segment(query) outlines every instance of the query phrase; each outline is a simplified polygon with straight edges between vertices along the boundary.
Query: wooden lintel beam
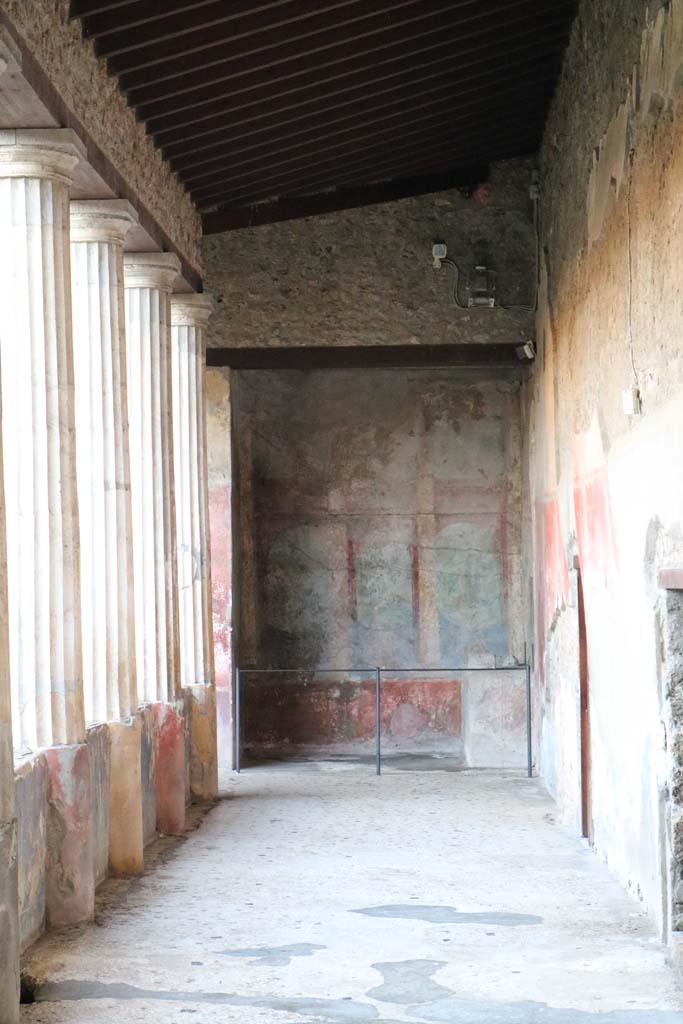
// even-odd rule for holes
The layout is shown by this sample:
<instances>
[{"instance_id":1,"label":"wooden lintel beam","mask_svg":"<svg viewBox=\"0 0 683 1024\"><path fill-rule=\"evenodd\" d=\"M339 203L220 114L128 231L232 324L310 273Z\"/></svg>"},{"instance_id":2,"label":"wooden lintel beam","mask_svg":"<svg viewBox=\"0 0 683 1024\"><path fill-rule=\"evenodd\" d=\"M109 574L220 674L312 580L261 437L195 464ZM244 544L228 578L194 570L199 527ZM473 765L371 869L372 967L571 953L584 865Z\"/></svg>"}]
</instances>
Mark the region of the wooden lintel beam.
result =
<instances>
[{"instance_id":1,"label":"wooden lintel beam","mask_svg":"<svg viewBox=\"0 0 683 1024\"><path fill-rule=\"evenodd\" d=\"M331 346L279 346L263 347L207 348L206 361L208 367L226 367L238 370L268 369L275 370L304 370L325 369L454 367L467 368L506 368L522 371L525 367L516 354L516 345L511 343L464 343L458 344L423 345Z\"/></svg>"}]
</instances>

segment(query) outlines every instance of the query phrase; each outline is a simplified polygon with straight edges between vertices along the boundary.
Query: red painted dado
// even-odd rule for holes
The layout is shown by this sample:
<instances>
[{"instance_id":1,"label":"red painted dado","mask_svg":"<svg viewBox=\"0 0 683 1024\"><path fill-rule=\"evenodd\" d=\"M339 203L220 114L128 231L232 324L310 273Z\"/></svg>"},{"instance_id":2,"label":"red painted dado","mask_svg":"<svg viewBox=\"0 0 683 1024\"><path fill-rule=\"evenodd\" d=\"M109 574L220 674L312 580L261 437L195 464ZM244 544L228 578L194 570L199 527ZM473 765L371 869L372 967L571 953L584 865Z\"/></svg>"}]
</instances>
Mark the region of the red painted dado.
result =
<instances>
[{"instance_id":1,"label":"red painted dado","mask_svg":"<svg viewBox=\"0 0 683 1024\"><path fill-rule=\"evenodd\" d=\"M612 590L615 584L618 570L618 558L606 468L602 467L588 476L576 482L574 490L575 515L582 576L587 590Z\"/></svg>"},{"instance_id":2,"label":"red painted dado","mask_svg":"<svg viewBox=\"0 0 683 1024\"><path fill-rule=\"evenodd\" d=\"M157 704L153 707L156 726L155 774L157 827L160 832L169 835L182 835L185 828L185 719L173 706Z\"/></svg>"},{"instance_id":3,"label":"red painted dado","mask_svg":"<svg viewBox=\"0 0 683 1024\"><path fill-rule=\"evenodd\" d=\"M375 736L376 720L374 678L362 683L356 680L333 683L320 680L283 682L282 678L263 676L258 683L246 683L243 696L243 735L248 748L265 751L287 746L328 745L369 741ZM383 678L381 718L383 736L388 740L412 741L460 738L462 726L462 694L460 681L435 681Z\"/></svg>"},{"instance_id":4,"label":"red painted dado","mask_svg":"<svg viewBox=\"0 0 683 1024\"><path fill-rule=\"evenodd\" d=\"M48 923L55 927L77 923L92 918L94 911L93 825L92 785L89 747L85 744L47 748L45 754L48 770L48 802L49 810L47 835L46 906Z\"/></svg>"},{"instance_id":5,"label":"red painted dado","mask_svg":"<svg viewBox=\"0 0 683 1024\"><path fill-rule=\"evenodd\" d=\"M536 589L538 604L538 632L539 664L542 668L545 645L545 638L557 610L567 603L569 596L569 581L567 560L562 536L558 502L556 497L549 497L536 504Z\"/></svg>"}]
</instances>

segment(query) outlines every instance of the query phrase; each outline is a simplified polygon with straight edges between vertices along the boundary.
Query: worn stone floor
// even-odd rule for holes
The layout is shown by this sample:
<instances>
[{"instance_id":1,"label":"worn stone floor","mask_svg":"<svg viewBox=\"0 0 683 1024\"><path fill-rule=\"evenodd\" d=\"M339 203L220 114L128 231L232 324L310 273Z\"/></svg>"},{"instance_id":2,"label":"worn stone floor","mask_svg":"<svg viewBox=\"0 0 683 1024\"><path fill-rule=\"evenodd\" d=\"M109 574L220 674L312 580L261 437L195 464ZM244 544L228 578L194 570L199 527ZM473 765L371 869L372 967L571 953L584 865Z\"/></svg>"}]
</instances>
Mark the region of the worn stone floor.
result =
<instances>
[{"instance_id":1,"label":"worn stone floor","mask_svg":"<svg viewBox=\"0 0 683 1024\"><path fill-rule=\"evenodd\" d=\"M110 881L101 888L96 924L45 938L31 952L24 967L38 979L37 1002L22 1009L25 1024L194 1021L198 1024L345 1024L349 1022L477 1024L683 1024L683 998L645 915L585 845L569 836L554 822L554 806L539 784L515 772L412 770L409 762L399 762L379 779L364 765L333 764L317 768L259 769L231 778L224 798L184 840L161 841L146 877L132 882Z\"/></svg>"}]
</instances>

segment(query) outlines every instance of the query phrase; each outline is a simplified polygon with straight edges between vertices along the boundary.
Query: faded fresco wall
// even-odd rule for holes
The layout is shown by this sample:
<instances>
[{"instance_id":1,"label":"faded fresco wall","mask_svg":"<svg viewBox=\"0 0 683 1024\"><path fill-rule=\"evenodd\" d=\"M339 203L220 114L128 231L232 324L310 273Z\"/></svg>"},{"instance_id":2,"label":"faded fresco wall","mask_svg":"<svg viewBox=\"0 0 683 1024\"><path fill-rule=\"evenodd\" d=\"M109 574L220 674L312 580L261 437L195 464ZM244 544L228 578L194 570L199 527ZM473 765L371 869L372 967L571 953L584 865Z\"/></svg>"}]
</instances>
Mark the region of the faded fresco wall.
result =
<instances>
[{"instance_id":1,"label":"faded fresco wall","mask_svg":"<svg viewBox=\"0 0 683 1024\"><path fill-rule=\"evenodd\" d=\"M537 736L542 746L541 770L567 821L577 832L580 825L580 750L578 676L578 626L575 565L580 566L585 594L591 727L592 817L596 850L647 907L666 933L671 913L671 805L669 787L675 753L670 727L668 675L661 638L665 593L657 582L661 568L683 564L683 361L682 357L683 299L680 278L683 257L683 2L643 4L640 0L584 0L546 132L541 159L542 265L536 373L525 403L533 546L536 637ZM642 414L627 415L621 393L633 386L641 390Z\"/></svg>"},{"instance_id":2,"label":"faded fresco wall","mask_svg":"<svg viewBox=\"0 0 683 1024\"><path fill-rule=\"evenodd\" d=\"M392 668L460 667L483 659L522 659L520 571L521 505L519 382L511 377L441 370L343 370L339 371L244 371L234 395L240 484L240 655L242 667L351 668L380 665ZM374 731L374 695L370 688L335 677L331 683L270 677L247 689L245 738L259 745L367 741ZM390 670L384 686L383 719L386 735L408 746L461 740L461 679L456 676L426 684L407 673L404 684L392 683Z\"/></svg>"},{"instance_id":3,"label":"faded fresco wall","mask_svg":"<svg viewBox=\"0 0 683 1024\"><path fill-rule=\"evenodd\" d=\"M470 195L455 190L364 208L209 236L204 239L205 284L215 297L215 312L208 329L209 346L332 346L397 344L520 343L533 335L533 313L521 308L485 310L455 308L452 301L453 272L432 268L431 247L437 237L447 242L449 254L467 273L482 259L496 271L499 303L518 307L533 304L535 245L532 203L530 197L533 169L530 161L509 161L492 166L490 181Z\"/></svg>"}]
</instances>

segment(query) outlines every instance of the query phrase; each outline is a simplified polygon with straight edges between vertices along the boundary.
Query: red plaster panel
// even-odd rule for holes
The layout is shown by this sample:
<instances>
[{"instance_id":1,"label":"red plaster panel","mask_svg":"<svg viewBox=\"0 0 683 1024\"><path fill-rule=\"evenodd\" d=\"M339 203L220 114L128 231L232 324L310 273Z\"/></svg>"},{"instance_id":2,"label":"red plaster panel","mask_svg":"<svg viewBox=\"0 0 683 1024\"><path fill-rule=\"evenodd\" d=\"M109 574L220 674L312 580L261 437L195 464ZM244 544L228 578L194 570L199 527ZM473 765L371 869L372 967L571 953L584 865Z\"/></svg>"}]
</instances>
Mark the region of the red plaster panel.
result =
<instances>
[{"instance_id":1,"label":"red plaster panel","mask_svg":"<svg viewBox=\"0 0 683 1024\"><path fill-rule=\"evenodd\" d=\"M303 745L323 745L369 741L375 736L375 681L333 683L317 680L305 683L300 680L282 681L282 678L263 676L259 682L245 683L243 732L249 747L264 750ZM460 737L462 724L461 681L426 680L404 678L382 680L382 733L386 739L415 740L427 735L432 739L439 733L443 739Z\"/></svg>"}]
</instances>

